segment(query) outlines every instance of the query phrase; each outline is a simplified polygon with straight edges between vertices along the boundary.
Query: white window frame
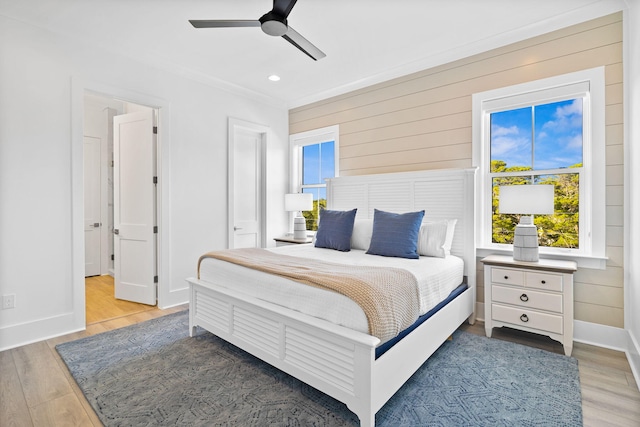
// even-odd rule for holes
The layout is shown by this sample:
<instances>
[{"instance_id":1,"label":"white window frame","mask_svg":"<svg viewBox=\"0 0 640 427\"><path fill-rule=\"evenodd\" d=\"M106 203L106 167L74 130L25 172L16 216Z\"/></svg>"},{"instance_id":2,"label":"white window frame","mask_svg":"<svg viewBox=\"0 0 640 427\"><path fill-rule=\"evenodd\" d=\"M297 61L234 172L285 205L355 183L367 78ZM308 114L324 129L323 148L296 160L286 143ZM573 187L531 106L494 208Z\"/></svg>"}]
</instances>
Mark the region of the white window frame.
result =
<instances>
[{"instance_id":1,"label":"white window frame","mask_svg":"<svg viewBox=\"0 0 640 427\"><path fill-rule=\"evenodd\" d=\"M301 191L302 187L302 148L306 146L317 144L325 142L334 141L335 167L335 177L339 176L339 124L327 127L321 128L294 134L290 135L291 171L291 192L297 193ZM315 187L326 187L326 185L320 184Z\"/></svg>"},{"instance_id":2,"label":"white window frame","mask_svg":"<svg viewBox=\"0 0 640 427\"><path fill-rule=\"evenodd\" d=\"M477 181L477 240L478 256L485 256L492 253L512 253L512 245L492 243L492 174L490 170L490 113L553 102L571 98L584 98L583 113L583 166L580 178L580 248L574 249L540 247L541 258L570 259L576 260L581 267L604 269L606 265L606 230L605 215L606 211L605 192L606 188L605 137L605 83L604 66L577 72L483 92L472 95L473 121L473 134L472 138L473 154L472 163L478 168ZM537 175L539 171L527 171L527 175Z\"/></svg>"},{"instance_id":3,"label":"white window frame","mask_svg":"<svg viewBox=\"0 0 640 427\"><path fill-rule=\"evenodd\" d=\"M339 125L335 125L289 135L290 145L290 192L295 193L302 192L302 148L306 146L317 144L325 142L334 141L334 156L335 177L339 177ZM305 188L326 188L326 184L321 184L305 186Z\"/></svg>"}]
</instances>

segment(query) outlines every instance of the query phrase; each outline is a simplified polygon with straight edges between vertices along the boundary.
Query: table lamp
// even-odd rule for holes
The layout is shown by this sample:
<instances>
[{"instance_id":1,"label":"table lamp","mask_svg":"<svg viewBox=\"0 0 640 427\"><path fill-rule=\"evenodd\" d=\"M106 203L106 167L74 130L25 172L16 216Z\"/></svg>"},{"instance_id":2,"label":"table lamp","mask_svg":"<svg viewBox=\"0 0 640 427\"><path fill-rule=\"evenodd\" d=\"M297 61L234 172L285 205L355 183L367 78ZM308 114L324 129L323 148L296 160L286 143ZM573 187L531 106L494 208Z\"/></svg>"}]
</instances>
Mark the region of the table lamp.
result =
<instances>
[{"instance_id":1,"label":"table lamp","mask_svg":"<svg viewBox=\"0 0 640 427\"><path fill-rule=\"evenodd\" d=\"M513 257L514 261L536 262L539 260L538 238L537 229L533 222L533 214L554 214L554 185L511 185L499 187L499 214L517 214L521 215L519 224L516 226L513 245Z\"/></svg>"},{"instance_id":2,"label":"table lamp","mask_svg":"<svg viewBox=\"0 0 640 427\"><path fill-rule=\"evenodd\" d=\"M289 194L285 194L285 211L296 212L296 216L294 218L294 230L293 239L306 239L307 235L306 223L305 219L302 215L302 211L308 211L313 209L313 195L310 193L293 193Z\"/></svg>"}]
</instances>

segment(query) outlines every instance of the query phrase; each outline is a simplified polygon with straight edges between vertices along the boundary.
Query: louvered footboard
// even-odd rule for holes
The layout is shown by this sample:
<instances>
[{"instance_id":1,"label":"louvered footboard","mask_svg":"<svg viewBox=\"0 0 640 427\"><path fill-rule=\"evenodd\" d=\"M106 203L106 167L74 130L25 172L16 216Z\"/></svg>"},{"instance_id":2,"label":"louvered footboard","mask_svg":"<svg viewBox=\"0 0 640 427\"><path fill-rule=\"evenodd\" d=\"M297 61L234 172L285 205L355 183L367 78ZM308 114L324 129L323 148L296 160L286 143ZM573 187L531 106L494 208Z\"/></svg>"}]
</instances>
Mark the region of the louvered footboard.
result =
<instances>
[{"instance_id":1,"label":"louvered footboard","mask_svg":"<svg viewBox=\"0 0 640 427\"><path fill-rule=\"evenodd\" d=\"M374 358L375 346L380 342L377 338L354 331L243 295L235 293L231 290L194 279L190 279L190 334L194 335L197 325L205 329L289 374L344 403L359 416L363 426L373 426L375 413L369 406L371 401L371 388L370 367Z\"/></svg>"},{"instance_id":2,"label":"louvered footboard","mask_svg":"<svg viewBox=\"0 0 640 427\"><path fill-rule=\"evenodd\" d=\"M188 279L190 286L190 335L195 334L197 327L201 327L287 373L344 403L359 417L361 426L371 427L375 425L375 414L386 402L459 325L472 314L473 294L470 290L462 294L379 358L375 360L375 348L380 341L375 337L348 329L316 318L241 294L220 286L195 279Z\"/></svg>"}]
</instances>

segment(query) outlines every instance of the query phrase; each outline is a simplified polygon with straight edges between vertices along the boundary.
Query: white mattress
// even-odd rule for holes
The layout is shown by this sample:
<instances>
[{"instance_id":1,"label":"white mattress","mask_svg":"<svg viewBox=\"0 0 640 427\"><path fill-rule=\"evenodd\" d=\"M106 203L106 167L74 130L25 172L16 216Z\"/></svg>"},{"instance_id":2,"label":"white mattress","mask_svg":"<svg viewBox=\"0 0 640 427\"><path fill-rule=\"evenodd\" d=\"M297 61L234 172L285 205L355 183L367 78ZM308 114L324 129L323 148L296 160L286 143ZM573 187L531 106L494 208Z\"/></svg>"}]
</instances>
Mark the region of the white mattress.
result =
<instances>
[{"instance_id":1,"label":"white mattress","mask_svg":"<svg viewBox=\"0 0 640 427\"><path fill-rule=\"evenodd\" d=\"M368 334L368 323L363 310L349 298L338 293L298 283L294 281L234 264L206 257L200 266L200 280L212 283L251 295L256 298L276 304ZM423 256L416 260L368 255L362 250L354 250L343 252L315 247L311 244L270 248L269 250L277 253L351 265L385 266L406 269L414 275L418 282L420 301L420 315L424 314L444 299L463 281L463 260L455 256L448 256L444 258L427 257Z\"/></svg>"}]
</instances>

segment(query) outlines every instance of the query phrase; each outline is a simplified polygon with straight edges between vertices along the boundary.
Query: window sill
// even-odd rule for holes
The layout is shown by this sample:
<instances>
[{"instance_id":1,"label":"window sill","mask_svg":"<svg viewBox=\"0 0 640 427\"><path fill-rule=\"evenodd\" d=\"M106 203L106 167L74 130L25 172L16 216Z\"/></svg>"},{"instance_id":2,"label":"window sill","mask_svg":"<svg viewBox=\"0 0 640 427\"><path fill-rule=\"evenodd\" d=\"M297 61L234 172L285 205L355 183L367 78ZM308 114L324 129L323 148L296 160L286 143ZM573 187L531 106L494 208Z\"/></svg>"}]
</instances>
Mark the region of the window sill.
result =
<instances>
[{"instance_id":1,"label":"window sill","mask_svg":"<svg viewBox=\"0 0 640 427\"><path fill-rule=\"evenodd\" d=\"M591 255L573 254L545 253L541 250L539 258L548 259L571 260L576 262L579 268L605 270L608 257L600 257ZM492 254L511 255L514 251L500 248L484 247L478 247L476 250L476 257L484 257Z\"/></svg>"}]
</instances>

